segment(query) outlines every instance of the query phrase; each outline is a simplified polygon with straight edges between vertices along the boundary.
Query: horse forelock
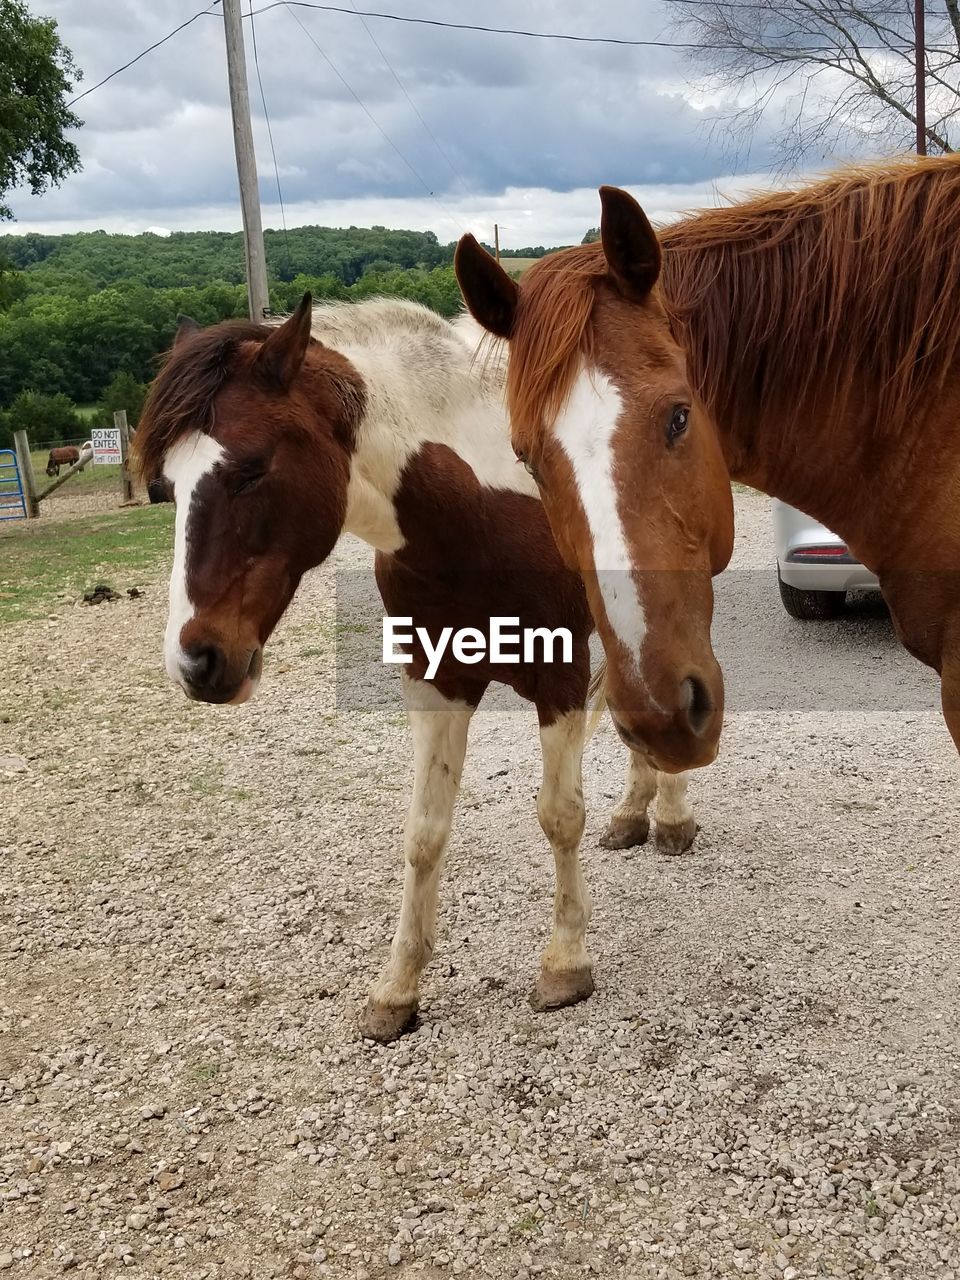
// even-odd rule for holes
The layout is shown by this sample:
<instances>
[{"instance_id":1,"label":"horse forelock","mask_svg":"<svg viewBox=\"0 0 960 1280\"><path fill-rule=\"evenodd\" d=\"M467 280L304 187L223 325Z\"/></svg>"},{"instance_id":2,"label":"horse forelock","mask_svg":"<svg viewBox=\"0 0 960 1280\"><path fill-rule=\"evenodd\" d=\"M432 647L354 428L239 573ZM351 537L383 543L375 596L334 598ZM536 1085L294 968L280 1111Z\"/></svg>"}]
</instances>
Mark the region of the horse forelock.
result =
<instances>
[{"instance_id":1,"label":"horse forelock","mask_svg":"<svg viewBox=\"0 0 960 1280\"><path fill-rule=\"evenodd\" d=\"M718 420L748 431L762 418L780 422L779 434L807 430L810 413L821 407L836 416L855 410L890 437L910 428L911 412L921 394L937 392L956 371L960 350L960 157L949 156L846 168L829 177L796 190L769 193L745 202L695 214L662 230L664 297L678 336L688 352L689 368L696 390Z\"/></svg>"},{"instance_id":2,"label":"horse forelock","mask_svg":"<svg viewBox=\"0 0 960 1280\"><path fill-rule=\"evenodd\" d=\"M591 318L596 297L596 284L608 271L601 244L593 244L566 249L544 257L525 273L511 339L507 379L507 398L515 441L527 441L536 435L545 423L552 423L566 403L583 361L591 357L593 341Z\"/></svg>"},{"instance_id":3,"label":"horse forelock","mask_svg":"<svg viewBox=\"0 0 960 1280\"><path fill-rule=\"evenodd\" d=\"M213 407L216 396L237 368L239 350L244 343L264 341L271 331L269 327L242 320L232 320L201 330L175 345L165 356L159 372L151 387L134 439L133 453L141 476L148 484L162 473L164 457L178 441L195 431L210 433L213 420Z\"/></svg>"}]
</instances>

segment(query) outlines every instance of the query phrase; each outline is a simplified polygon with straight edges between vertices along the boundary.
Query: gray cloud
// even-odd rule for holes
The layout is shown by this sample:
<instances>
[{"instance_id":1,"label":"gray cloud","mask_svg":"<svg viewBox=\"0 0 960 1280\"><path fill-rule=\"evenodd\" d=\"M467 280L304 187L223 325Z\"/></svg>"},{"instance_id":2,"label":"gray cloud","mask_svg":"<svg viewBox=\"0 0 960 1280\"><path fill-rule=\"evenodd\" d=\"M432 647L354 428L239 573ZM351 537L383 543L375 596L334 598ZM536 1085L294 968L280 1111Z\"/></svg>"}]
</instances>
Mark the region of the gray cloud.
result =
<instances>
[{"instance_id":1,"label":"gray cloud","mask_svg":"<svg viewBox=\"0 0 960 1280\"><path fill-rule=\"evenodd\" d=\"M704 112L693 105L679 56L670 51L549 42L366 20L451 164L439 153L358 18L298 9L300 21L376 120L372 121L288 11L279 7L256 20L260 62L286 201L299 209L348 202L421 202L429 190L444 207L489 204L511 188L573 193L603 183L703 188L729 171L727 160L703 130ZM203 226L203 217L236 206L236 182L225 78L222 19L217 15L203 18L77 106L86 123L77 136L85 170L42 199L15 192L12 203L20 225ZM198 0L44 0L90 85L195 11ZM540 0L524 5L522 23L530 28L655 38L664 22L657 0L610 0L598 16L571 0ZM517 7L504 0L422 0L420 15L493 25L517 26ZM247 50L263 199L274 201L275 184L246 23ZM765 143L761 138L752 155L753 166L764 166ZM435 221L447 216L437 203Z\"/></svg>"}]
</instances>

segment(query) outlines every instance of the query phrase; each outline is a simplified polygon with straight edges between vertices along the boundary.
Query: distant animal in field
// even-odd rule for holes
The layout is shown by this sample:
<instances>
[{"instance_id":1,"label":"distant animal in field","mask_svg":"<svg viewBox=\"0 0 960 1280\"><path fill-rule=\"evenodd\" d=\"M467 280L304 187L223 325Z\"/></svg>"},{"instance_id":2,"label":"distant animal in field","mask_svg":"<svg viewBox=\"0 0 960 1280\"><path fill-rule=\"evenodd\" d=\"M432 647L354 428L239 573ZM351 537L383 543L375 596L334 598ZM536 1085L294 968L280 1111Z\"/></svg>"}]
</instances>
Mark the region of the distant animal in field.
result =
<instances>
[{"instance_id":1,"label":"distant animal in field","mask_svg":"<svg viewBox=\"0 0 960 1280\"><path fill-rule=\"evenodd\" d=\"M50 451L46 468L46 474L51 477L59 475L61 466L72 466L80 460L80 450L75 446L64 446L55 448Z\"/></svg>"}]
</instances>

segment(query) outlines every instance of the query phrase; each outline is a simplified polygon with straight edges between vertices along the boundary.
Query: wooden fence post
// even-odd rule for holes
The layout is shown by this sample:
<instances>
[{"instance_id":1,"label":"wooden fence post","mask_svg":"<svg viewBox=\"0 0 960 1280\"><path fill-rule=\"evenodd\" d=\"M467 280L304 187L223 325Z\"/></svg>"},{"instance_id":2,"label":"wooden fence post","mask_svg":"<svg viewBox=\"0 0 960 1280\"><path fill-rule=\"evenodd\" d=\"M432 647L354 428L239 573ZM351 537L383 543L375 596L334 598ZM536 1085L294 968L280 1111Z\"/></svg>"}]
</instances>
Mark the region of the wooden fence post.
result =
<instances>
[{"instance_id":1,"label":"wooden fence post","mask_svg":"<svg viewBox=\"0 0 960 1280\"><path fill-rule=\"evenodd\" d=\"M38 518L40 513L35 476L33 469L30 447L26 432L18 429L14 434L15 451L24 492L25 503L28 518Z\"/></svg>"},{"instance_id":2,"label":"wooden fence post","mask_svg":"<svg viewBox=\"0 0 960 1280\"><path fill-rule=\"evenodd\" d=\"M128 460L129 446L129 430L126 411L121 409L114 412L113 418L115 427L120 431L121 453L121 481L122 503L132 502L134 494L132 478L130 472Z\"/></svg>"}]
</instances>

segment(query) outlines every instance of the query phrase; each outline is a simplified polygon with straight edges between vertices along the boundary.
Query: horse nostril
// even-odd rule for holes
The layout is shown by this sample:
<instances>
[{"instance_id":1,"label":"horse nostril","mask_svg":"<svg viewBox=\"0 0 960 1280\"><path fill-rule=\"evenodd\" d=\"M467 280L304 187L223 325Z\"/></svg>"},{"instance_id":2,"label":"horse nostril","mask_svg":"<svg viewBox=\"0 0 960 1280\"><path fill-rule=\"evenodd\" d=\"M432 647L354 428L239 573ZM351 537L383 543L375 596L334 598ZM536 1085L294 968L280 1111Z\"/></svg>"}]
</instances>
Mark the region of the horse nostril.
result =
<instances>
[{"instance_id":1,"label":"horse nostril","mask_svg":"<svg viewBox=\"0 0 960 1280\"><path fill-rule=\"evenodd\" d=\"M681 685L681 704L690 728L696 736L702 735L707 728L714 712L714 701L705 683L698 676L688 676Z\"/></svg>"},{"instance_id":2,"label":"horse nostril","mask_svg":"<svg viewBox=\"0 0 960 1280\"><path fill-rule=\"evenodd\" d=\"M218 683L224 671L226 663L225 653L216 645L195 646L188 653L190 665L187 675L189 683L198 688L210 688Z\"/></svg>"}]
</instances>

